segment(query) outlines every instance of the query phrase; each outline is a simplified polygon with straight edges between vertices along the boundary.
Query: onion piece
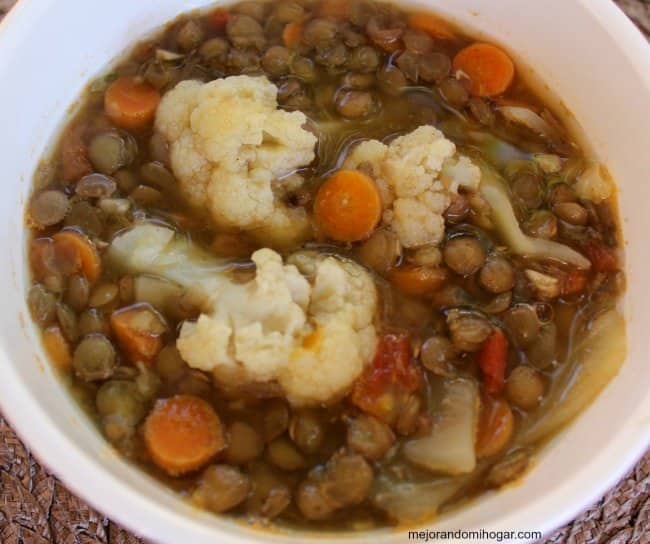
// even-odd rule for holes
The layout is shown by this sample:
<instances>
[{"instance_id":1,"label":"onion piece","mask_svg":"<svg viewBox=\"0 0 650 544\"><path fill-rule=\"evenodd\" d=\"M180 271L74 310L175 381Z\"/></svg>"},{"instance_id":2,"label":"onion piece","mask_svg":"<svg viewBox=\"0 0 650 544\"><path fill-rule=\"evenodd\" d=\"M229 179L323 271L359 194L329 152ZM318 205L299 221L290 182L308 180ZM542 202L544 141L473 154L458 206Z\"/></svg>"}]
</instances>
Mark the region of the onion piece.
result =
<instances>
[{"instance_id":1,"label":"onion piece","mask_svg":"<svg viewBox=\"0 0 650 544\"><path fill-rule=\"evenodd\" d=\"M480 191L492 208L492 218L497 230L503 238L510 250L519 255L530 257L556 260L573 265L581 269L588 269L591 265L590 261L580 253L565 245L549 240L531 237L524 234L516 218L509 196L499 175L483 161L474 159L481 169L482 174Z\"/></svg>"},{"instance_id":2,"label":"onion piece","mask_svg":"<svg viewBox=\"0 0 650 544\"><path fill-rule=\"evenodd\" d=\"M406 458L411 462L423 468L436 472L440 472L453 475L471 472L476 466L475 444L479 402L477 382L464 378L459 378L445 382L445 393L441 402L439 418L434 425L429 435L411 440L404 444L403 451Z\"/></svg>"},{"instance_id":3,"label":"onion piece","mask_svg":"<svg viewBox=\"0 0 650 544\"><path fill-rule=\"evenodd\" d=\"M566 370L557 382L540 409L547 412L544 417L536 419L535 423L521 434L521 443L526 444L535 443L560 429L588 406L618 372L626 356L626 340L624 319L616 309L610 309L596 316L585 328L581 328L578 337L574 339L574 346L564 367Z\"/></svg>"},{"instance_id":4,"label":"onion piece","mask_svg":"<svg viewBox=\"0 0 650 544\"><path fill-rule=\"evenodd\" d=\"M505 119L513 123L520 125L545 138L556 139L560 136L555 129L539 115L530 109L522 106L503 106L495 108Z\"/></svg>"}]
</instances>

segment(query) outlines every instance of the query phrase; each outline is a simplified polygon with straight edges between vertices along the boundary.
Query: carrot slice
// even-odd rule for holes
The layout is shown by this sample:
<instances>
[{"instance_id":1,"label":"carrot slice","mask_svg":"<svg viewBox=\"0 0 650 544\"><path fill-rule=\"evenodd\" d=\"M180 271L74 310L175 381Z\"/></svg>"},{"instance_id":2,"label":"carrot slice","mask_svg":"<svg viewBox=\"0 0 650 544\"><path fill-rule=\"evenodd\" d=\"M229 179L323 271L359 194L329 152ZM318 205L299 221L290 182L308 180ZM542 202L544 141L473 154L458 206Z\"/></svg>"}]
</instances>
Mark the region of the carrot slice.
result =
<instances>
[{"instance_id":1,"label":"carrot slice","mask_svg":"<svg viewBox=\"0 0 650 544\"><path fill-rule=\"evenodd\" d=\"M442 19L429 13L420 13L412 13L408 18L408 25L412 28L425 32L434 38L446 40L455 39L455 34L449 24Z\"/></svg>"},{"instance_id":2,"label":"carrot slice","mask_svg":"<svg viewBox=\"0 0 650 544\"><path fill-rule=\"evenodd\" d=\"M399 290L407 295L418 296L426 296L431 295L440 289L446 281L448 276L446 270L441 268L434 268L422 266L408 266L395 269L390 273L389 278L392 284Z\"/></svg>"},{"instance_id":3,"label":"carrot slice","mask_svg":"<svg viewBox=\"0 0 650 544\"><path fill-rule=\"evenodd\" d=\"M477 438L476 449L478 457L485 457L494 455L503 450L509 441L513 433L514 427L514 417L508 402L501 398L495 398L487 395L482 399L480 412L478 433Z\"/></svg>"},{"instance_id":4,"label":"carrot slice","mask_svg":"<svg viewBox=\"0 0 650 544\"><path fill-rule=\"evenodd\" d=\"M61 329L57 326L52 326L43 331L42 338L44 348L48 355L50 360L56 368L62 371L68 371L71 367L72 361L72 357L69 344L63 335Z\"/></svg>"},{"instance_id":5,"label":"carrot slice","mask_svg":"<svg viewBox=\"0 0 650 544\"><path fill-rule=\"evenodd\" d=\"M168 329L163 317L152 307L144 302L119 309L111 314L110 323L120 345L125 352L131 363L143 362L150 364L163 347L163 335Z\"/></svg>"},{"instance_id":6,"label":"carrot slice","mask_svg":"<svg viewBox=\"0 0 650 544\"><path fill-rule=\"evenodd\" d=\"M61 141L61 160L62 176L65 182L75 182L94 171L88 157L88 149L83 139L86 126L78 123L72 125L64 134Z\"/></svg>"},{"instance_id":7,"label":"carrot slice","mask_svg":"<svg viewBox=\"0 0 650 544\"><path fill-rule=\"evenodd\" d=\"M215 30L219 31L223 30L226 26L229 20L230 16L228 11L223 8L217 8L209 15L208 19L209 25Z\"/></svg>"},{"instance_id":8,"label":"carrot slice","mask_svg":"<svg viewBox=\"0 0 650 544\"><path fill-rule=\"evenodd\" d=\"M158 91L151 85L140 78L131 76L126 76L118 79L111 84L105 92L104 101L105 112L112 122L122 128L136 130L146 127L153 121L161 97Z\"/></svg>"},{"instance_id":9,"label":"carrot slice","mask_svg":"<svg viewBox=\"0 0 650 544\"><path fill-rule=\"evenodd\" d=\"M323 232L332 239L345 242L351 242L368 238L379 222L382 210L381 200L377 187L371 178L359 171L353 170L340 170L327 179L321 186L316 196L314 204L314 212L316 220Z\"/></svg>"},{"instance_id":10,"label":"carrot slice","mask_svg":"<svg viewBox=\"0 0 650 544\"><path fill-rule=\"evenodd\" d=\"M482 372L486 392L494 394L499 393L503 390L505 378L505 370L507 362L508 344L507 338L501 329L495 328L494 332L486 339L477 354L477 362Z\"/></svg>"},{"instance_id":11,"label":"carrot slice","mask_svg":"<svg viewBox=\"0 0 650 544\"><path fill-rule=\"evenodd\" d=\"M317 14L322 17L329 17L341 19L346 19L350 11L350 4L349 0L323 0L318 6L316 10Z\"/></svg>"},{"instance_id":12,"label":"carrot slice","mask_svg":"<svg viewBox=\"0 0 650 544\"><path fill-rule=\"evenodd\" d=\"M462 72L470 79L470 92L476 96L489 97L499 95L506 91L513 81L515 70L513 62L507 54L495 45L479 42L468 46L457 53L453 61L454 72Z\"/></svg>"},{"instance_id":13,"label":"carrot slice","mask_svg":"<svg viewBox=\"0 0 650 544\"><path fill-rule=\"evenodd\" d=\"M144 438L147 449L154 463L172 476L177 476L200 468L210 461L226 445L223 428L220 418L210 404L201 398L189 395L178 395L170 398L158 400L145 421L144 428Z\"/></svg>"},{"instance_id":14,"label":"carrot slice","mask_svg":"<svg viewBox=\"0 0 650 544\"><path fill-rule=\"evenodd\" d=\"M304 22L296 21L286 24L283 30L282 37L284 45L289 48L294 48L298 46L302 39L303 32L304 26Z\"/></svg>"},{"instance_id":15,"label":"carrot slice","mask_svg":"<svg viewBox=\"0 0 650 544\"><path fill-rule=\"evenodd\" d=\"M60 260L65 260L72 263L78 262L77 266L73 264L71 266L77 269L81 269L83 273L90 282L94 281L101 275L101 259L97 250L93 243L84 235L78 232L71 230L63 230L53 235L54 247L55 252L60 255Z\"/></svg>"}]
</instances>

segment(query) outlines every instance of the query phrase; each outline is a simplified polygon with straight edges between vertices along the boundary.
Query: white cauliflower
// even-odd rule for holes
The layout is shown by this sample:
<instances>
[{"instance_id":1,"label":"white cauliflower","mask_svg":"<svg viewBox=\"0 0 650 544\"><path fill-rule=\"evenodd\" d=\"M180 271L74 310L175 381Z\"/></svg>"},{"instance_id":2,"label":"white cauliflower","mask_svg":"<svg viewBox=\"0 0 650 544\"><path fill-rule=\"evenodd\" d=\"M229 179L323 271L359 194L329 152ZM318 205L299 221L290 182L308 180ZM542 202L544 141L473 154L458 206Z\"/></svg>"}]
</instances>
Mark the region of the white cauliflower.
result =
<instances>
[{"instance_id":1,"label":"white cauliflower","mask_svg":"<svg viewBox=\"0 0 650 544\"><path fill-rule=\"evenodd\" d=\"M397 138L387 145L375 140L364 141L353 149L343 164L343 168L357 168L362 166L370 170L378 186L384 205L383 222L395 231L402 245L407 248L438 244L444 236L444 223L443 214L450 202L450 195L457 192L459 185L475 191L478 187L481 177L480 169L468 158L457 153L454 143L444 137L443 133L431 126L421 126L410 133Z\"/></svg>"},{"instance_id":2,"label":"white cauliflower","mask_svg":"<svg viewBox=\"0 0 650 544\"><path fill-rule=\"evenodd\" d=\"M249 231L260 240L278 246L290 246L308 238L311 228L304 208L289 208L281 199L286 189L283 178L291 176L295 188L295 171L313 161L316 136L301 127L307 119L302 112L289 112L277 109L277 88L264 77L234 76L204 83L197 81L183 81L164 95L157 112L155 128L169 143L171 166L185 195L193 205L208 209L216 223L223 228Z\"/></svg>"},{"instance_id":3,"label":"white cauliflower","mask_svg":"<svg viewBox=\"0 0 650 544\"><path fill-rule=\"evenodd\" d=\"M374 355L377 339L374 321L377 310L377 294L372 278L365 270L353 262L312 252L295 253L284 265L280 255L269 249L258 250L252 256L256 269L255 278L243 283L234 281L225 273L227 264L203 252L165 227L144 223L115 238L108 251L108 257L132 273L156 274L179 283L203 298L203 312L196 322L184 322L176 345L190 367L212 372L217 382L228 389L268 382L279 384L290 402L299 405L326 403L344 395Z\"/></svg>"}]
</instances>

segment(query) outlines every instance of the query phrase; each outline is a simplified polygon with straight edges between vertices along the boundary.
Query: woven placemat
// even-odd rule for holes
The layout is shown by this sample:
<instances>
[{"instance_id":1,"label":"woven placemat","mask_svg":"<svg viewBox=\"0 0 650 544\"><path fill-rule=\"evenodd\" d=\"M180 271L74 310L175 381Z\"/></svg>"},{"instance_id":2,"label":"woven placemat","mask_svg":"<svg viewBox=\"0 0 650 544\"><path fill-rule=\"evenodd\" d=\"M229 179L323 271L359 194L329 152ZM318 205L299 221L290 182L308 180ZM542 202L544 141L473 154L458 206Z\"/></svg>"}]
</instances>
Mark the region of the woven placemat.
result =
<instances>
[{"instance_id":1,"label":"woven placemat","mask_svg":"<svg viewBox=\"0 0 650 544\"><path fill-rule=\"evenodd\" d=\"M68 491L62 483L43 468L21 442L0 414L0 544L143 544L142 540L123 529ZM629 473L597 503L574 520L544 540L542 544L650 544L650 450L633 470ZM637 25L650 37L650 0L617 0L617 2ZM10 8L17 0L0 0L0 20Z\"/></svg>"}]
</instances>

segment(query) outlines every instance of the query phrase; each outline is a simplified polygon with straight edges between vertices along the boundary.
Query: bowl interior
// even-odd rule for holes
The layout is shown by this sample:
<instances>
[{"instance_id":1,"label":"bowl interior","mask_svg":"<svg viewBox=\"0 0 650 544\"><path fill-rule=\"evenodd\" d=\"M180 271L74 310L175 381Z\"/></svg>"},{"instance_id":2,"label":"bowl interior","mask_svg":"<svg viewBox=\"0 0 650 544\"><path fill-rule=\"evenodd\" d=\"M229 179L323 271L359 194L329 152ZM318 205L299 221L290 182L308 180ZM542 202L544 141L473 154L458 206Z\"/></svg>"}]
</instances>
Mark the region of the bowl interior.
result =
<instances>
[{"instance_id":1,"label":"bowl interior","mask_svg":"<svg viewBox=\"0 0 650 544\"><path fill-rule=\"evenodd\" d=\"M649 351L646 329L650 326L649 286L650 262L646 215L650 205L650 192L647 188L650 158L647 147L650 124L650 47L609 0L554 0L527 3L525 11L517 0L453 0L432 0L409 3L429 7L506 46L535 71L526 74L545 82L573 116L595 153L610 169L619 186L626 251L628 286L625 307L628 324L629 353L622 371L590 408L540 453L535 468L522 484L490 495L438 520L435 529L536 530L547 532L573 516L615 482L648 445L650 434L650 374L647 370ZM23 209L37 164L85 83L126 47L177 14L207 3L201 0L115 0L108 2L22 0L0 28L0 117L4 122L0 140L0 162L3 166L0 206L3 224L0 249L5 258L0 277L4 286L4 310L0 315L0 406L37 456L69 486L103 512L140 534L159 542L207 542L241 542L256 539L286 541L286 536L263 533L196 511L153 480L127 464L112 451L54 377L43 354L25 306L26 275L23 218ZM405 537L388 531L375 535L379 542L402 542ZM347 535L336 540L367 541L367 537Z\"/></svg>"}]
</instances>

